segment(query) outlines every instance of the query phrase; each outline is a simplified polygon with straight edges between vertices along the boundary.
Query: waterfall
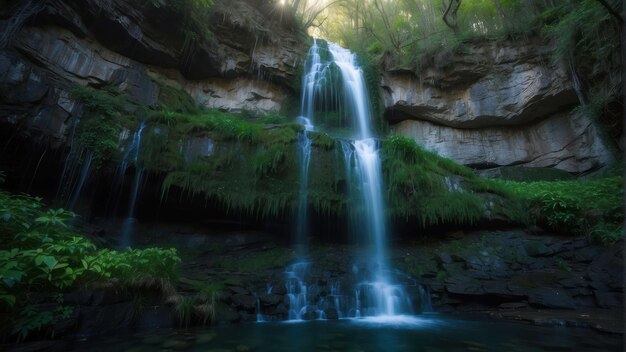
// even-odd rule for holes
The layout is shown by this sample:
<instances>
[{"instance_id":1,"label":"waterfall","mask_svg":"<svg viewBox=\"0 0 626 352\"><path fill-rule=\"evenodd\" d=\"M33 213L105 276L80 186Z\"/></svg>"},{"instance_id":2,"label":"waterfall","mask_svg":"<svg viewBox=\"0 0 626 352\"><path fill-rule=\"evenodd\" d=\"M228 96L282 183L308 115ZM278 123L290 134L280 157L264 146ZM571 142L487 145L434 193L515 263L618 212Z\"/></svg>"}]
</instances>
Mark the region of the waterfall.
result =
<instances>
[{"instance_id":1,"label":"waterfall","mask_svg":"<svg viewBox=\"0 0 626 352\"><path fill-rule=\"evenodd\" d=\"M387 235L386 231L385 210L382 191L383 187L381 165L377 140L373 138L370 125L371 121L370 103L368 97L363 71L358 65L356 55L334 43L328 42L328 48L334 63L339 69L341 74L346 107L351 113L355 120L358 131L357 138L352 144L355 157L354 162L355 166L353 172L347 174L355 179L360 188L359 196L364 208L360 213L357 222L361 226L357 239L359 245L367 248L364 259L368 266L368 272L364 280L357 287L356 297L357 303L357 311L360 316L390 316L406 313L412 313L412 306L403 286L392 282L389 273L386 252ZM352 166L352 154L343 147L347 167Z\"/></svg>"},{"instance_id":2,"label":"waterfall","mask_svg":"<svg viewBox=\"0 0 626 352\"><path fill-rule=\"evenodd\" d=\"M299 198L298 208L296 222L296 235L295 242L298 247L297 253L301 257L305 255L305 246L308 235L308 179L311 148L312 141L306 132L313 130L313 126L308 118L301 116L297 119L305 126L305 130L298 136L298 152L300 163L300 175Z\"/></svg>"},{"instance_id":3,"label":"waterfall","mask_svg":"<svg viewBox=\"0 0 626 352\"><path fill-rule=\"evenodd\" d=\"M316 39L308 52L308 56L304 66L307 71L303 78L302 84L301 107L300 116L297 117L297 122L304 126L304 130L298 137L298 152L300 168L300 177L299 198L296 221L295 236L295 242L298 248L296 253L302 258L306 253L305 246L308 235L308 178L311 148L312 142L307 132L315 130L313 122L314 107L318 80L324 75Z\"/></svg>"},{"instance_id":4,"label":"waterfall","mask_svg":"<svg viewBox=\"0 0 626 352\"><path fill-rule=\"evenodd\" d=\"M135 167L135 173L132 185L127 216L123 224L121 232L120 245L127 248L130 244L130 238L132 234L135 221L134 216L137 198L140 190L141 182L143 178L143 170L139 164L139 158L141 143L141 137L143 130L145 127L145 122L142 122L138 130L134 134L130 145L125 154L120 167L122 173L125 173L126 169L128 168L131 156Z\"/></svg>"},{"instance_id":5,"label":"waterfall","mask_svg":"<svg viewBox=\"0 0 626 352\"><path fill-rule=\"evenodd\" d=\"M317 319L331 319L329 313L337 317L379 317L383 319L413 312L411 300L405 289L391 273L387 257L387 235L379 144L372 131L370 106L363 72L357 63L356 55L336 44L329 42L324 61L320 55L320 46L315 40L305 63L305 72L302 82L301 111L297 119L305 128L298 140L300 167L300 183L295 242L299 247L298 253L300 260L286 269L286 290L289 303L288 320ZM353 120L349 125L355 129L352 141L341 140L341 147L345 163L345 170L350 200L348 214L352 236L363 253L359 263L352 268L355 278L352 293L341 294L339 281L330 284L330 294L316 296L315 292L319 291L320 287L310 263L302 259L308 231L308 177L311 154L311 140L307 132L315 130L313 122L317 112L327 112L324 108L339 114L341 119L348 118Z\"/></svg>"},{"instance_id":6,"label":"waterfall","mask_svg":"<svg viewBox=\"0 0 626 352\"><path fill-rule=\"evenodd\" d=\"M77 184L72 193L71 199L69 205L69 210L76 210L77 203L80 198L81 193L88 178L90 174L92 159L93 161L93 154L91 151L87 151L86 157L83 159L82 164L81 171L78 179Z\"/></svg>"},{"instance_id":7,"label":"waterfall","mask_svg":"<svg viewBox=\"0 0 626 352\"><path fill-rule=\"evenodd\" d=\"M289 305L288 320L301 320L307 311L308 302L307 291L307 285L305 279L310 267L310 263L306 262L301 262L290 265L286 270L286 282L285 282L288 300L289 300Z\"/></svg>"}]
</instances>

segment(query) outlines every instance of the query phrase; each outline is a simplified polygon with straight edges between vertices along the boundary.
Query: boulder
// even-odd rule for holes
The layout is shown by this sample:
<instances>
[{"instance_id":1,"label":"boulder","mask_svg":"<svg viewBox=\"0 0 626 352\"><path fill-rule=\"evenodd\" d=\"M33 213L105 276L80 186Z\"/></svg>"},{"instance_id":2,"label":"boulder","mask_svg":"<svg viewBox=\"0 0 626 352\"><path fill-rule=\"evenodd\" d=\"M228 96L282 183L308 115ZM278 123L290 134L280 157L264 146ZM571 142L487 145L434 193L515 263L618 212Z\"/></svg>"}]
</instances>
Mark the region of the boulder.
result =
<instances>
[{"instance_id":1,"label":"boulder","mask_svg":"<svg viewBox=\"0 0 626 352\"><path fill-rule=\"evenodd\" d=\"M623 293L617 292L607 292L595 290L594 295L596 302L597 306L603 308L623 308L623 304L624 300Z\"/></svg>"},{"instance_id":2,"label":"boulder","mask_svg":"<svg viewBox=\"0 0 626 352\"><path fill-rule=\"evenodd\" d=\"M232 301L234 306L247 311L252 312L256 310L256 300L254 296L245 294L236 294L232 296Z\"/></svg>"},{"instance_id":3,"label":"boulder","mask_svg":"<svg viewBox=\"0 0 626 352\"><path fill-rule=\"evenodd\" d=\"M543 257L548 256L554 253L554 250L547 246L545 243L537 241L531 241L524 244L524 248L527 254L532 257Z\"/></svg>"},{"instance_id":4,"label":"boulder","mask_svg":"<svg viewBox=\"0 0 626 352\"><path fill-rule=\"evenodd\" d=\"M324 310L324 318L330 320L335 320L339 319L339 316L337 310L333 308L329 308Z\"/></svg>"},{"instance_id":5,"label":"boulder","mask_svg":"<svg viewBox=\"0 0 626 352\"><path fill-rule=\"evenodd\" d=\"M283 296L278 295L274 294L261 294L259 298L261 303L266 306L273 306L277 305L283 300Z\"/></svg>"},{"instance_id":6,"label":"boulder","mask_svg":"<svg viewBox=\"0 0 626 352\"><path fill-rule=\"evenodd\" d=\"M78 321L78 335L91 336L105 333L130 327L133 320L135 309L131 301L103 306L97 306L81 307Z\"/></svg>"},{"instance_id":7,"label":"boulder","mask_svg":"<svg viewBox=\"0 0 626 352\"><path fill-rule=\"evenodd\" d=\"M561 289L545 288L539 288L530 290L528 296L528 301L530 305L548 308L563 309L575 309L576 307L572 299L566 291Z\"/></svg>"},{"instance_id":8,"label":"boulder","mask_svg":"<svg viewBox=\"0 0 626 352\"><path fill-rule=\"evenodd\" d=\"M468 295L482 295L485 293L483 288L480 282L464 276L459 276L448 277L445 281L445 287L447 292L455 294Z\"/></svg>"}]
</instances>

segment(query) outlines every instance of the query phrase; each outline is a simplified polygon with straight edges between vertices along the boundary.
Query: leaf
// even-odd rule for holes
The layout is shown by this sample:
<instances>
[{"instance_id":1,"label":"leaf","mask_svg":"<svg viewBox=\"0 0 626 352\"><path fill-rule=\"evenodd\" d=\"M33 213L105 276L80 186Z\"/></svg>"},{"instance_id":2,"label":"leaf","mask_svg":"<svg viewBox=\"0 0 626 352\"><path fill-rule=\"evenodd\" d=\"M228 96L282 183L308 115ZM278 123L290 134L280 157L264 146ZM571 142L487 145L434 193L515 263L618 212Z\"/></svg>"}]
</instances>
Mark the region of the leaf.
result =
<instances>
[{"instance_id":1,"label":"leaf","mask_svg":"<svg viewBox=\"0 0 626 352\"><path fill-rule=\"evenodd\" d=\"M57 270L57 269L61 269L69 266L69 264L67 263L58 263L60 264L56 264L52 269Z\"/></svg>"},{"instance_id":2,"label":"leaf","mask_svg":"<svg viewBox=\"0 0 626 352\"><path fill-rule=\"evenodd\" d=\"M12 295L0 295L0 301L5 301L8 305L12 307L14 306L16 301L16 297Z\"/></svg>"},{"instance_id":3,"label":"leaf","mask_svg":"<svg viewBox=\"0 0 626 352\"><path fill-rule=\"evenodd\" d=\"M52 269L56 266L58 262L55 257L51 256L42 256L43 258L43 262L48 268Z\"/></svg>"}]
</instances>

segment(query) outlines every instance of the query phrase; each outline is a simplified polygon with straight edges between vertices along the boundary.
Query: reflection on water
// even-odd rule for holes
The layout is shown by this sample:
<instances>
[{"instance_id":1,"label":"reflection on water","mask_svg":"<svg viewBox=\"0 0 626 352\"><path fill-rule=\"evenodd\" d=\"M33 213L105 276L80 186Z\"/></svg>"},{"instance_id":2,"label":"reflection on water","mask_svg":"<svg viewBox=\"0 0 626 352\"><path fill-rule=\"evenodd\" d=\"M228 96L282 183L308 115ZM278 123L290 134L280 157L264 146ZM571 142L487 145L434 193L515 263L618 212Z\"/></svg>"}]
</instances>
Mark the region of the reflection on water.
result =
<instances>
[{"instance_id":1,"label":"reflection on water","mask_svg":"<svg viewBox=\"0 0 626 352\"><path fill-rule=\"evenodd\" d=\"M201 328L190 330L167 330L146 331L130 335L118 335L104 339L76 342L73 347L80 350L99 351L145 351L164 350L187 351L432 351L578 351L622 351L622 336L601 334L589 329L557 327L539 327L521 323L497 321L467 321L443 318L436 315L373 317L365 319L344 319L337 321L316 321L297 323L265 323Z\"/></svg>"}]
</instances>

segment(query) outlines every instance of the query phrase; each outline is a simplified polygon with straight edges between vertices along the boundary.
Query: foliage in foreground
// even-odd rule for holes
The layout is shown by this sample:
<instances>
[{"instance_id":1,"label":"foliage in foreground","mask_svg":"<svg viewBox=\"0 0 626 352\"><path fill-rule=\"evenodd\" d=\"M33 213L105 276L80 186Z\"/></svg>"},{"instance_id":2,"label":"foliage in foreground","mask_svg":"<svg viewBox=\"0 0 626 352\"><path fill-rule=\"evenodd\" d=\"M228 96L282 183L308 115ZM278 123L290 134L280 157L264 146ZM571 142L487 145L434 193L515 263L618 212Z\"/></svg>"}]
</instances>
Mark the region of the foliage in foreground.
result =
<instances>
[{"instance_id":1,"label":"foliage in foreground","mask_svg":"<svg viewBox=\"0 0 626 352\"><path fill-rule=\"evenodd\" d=\"M46 209L42 203L41 199L24 195L12 195L0 190L0 242L3 248L0 252L0 321L3 327L12 327L12 330L2 332L22 339L33 330L43 332L58 320L66 318L72 313L72 307L63 305L63 293L79 287L87 287L113 279L117 279L128 287L158 284L163 285L177 276L177 268L180 260L175 249L150 248L139 250L118 251L107 249L99 249L88 239L74 232L67 223L75 214L62 209ZM50 303L52 296L57 298Z\"/></svg>"}]
</instances>

